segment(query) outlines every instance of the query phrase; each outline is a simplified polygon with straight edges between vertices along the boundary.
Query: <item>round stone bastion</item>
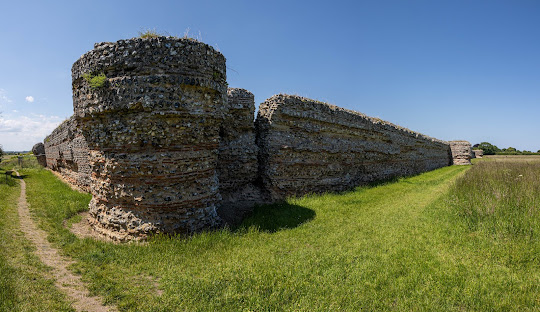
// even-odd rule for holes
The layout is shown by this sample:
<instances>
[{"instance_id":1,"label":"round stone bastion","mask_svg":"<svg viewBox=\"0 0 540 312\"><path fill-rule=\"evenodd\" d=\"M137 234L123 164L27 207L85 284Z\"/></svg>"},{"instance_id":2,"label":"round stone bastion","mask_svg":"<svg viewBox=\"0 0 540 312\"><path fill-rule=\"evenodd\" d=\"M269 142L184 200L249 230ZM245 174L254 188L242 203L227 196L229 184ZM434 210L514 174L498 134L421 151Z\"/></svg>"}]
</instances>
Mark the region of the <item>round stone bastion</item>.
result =
<instances>
[{"instance_id":1,"label":"round stone bastion","mask_svg":"<svg viewBox=\"0 0 540 312\"><path fill-rule=\"evenodd\" d=\"M89 221L94 230L103 235L119 241L144 239L155 233L189 233L218 226L220 221L215 208L221 198L218 189L217 164L220 128L227 99L227 90L225 57L209 45L188 38L158 37L148 39L136 38L95 44L94 49L81 56L72 66L72 80L74 113L89 147L89 160L91 168L91 192L93 197L89 205Z\"/></svg>"}]
</instances>

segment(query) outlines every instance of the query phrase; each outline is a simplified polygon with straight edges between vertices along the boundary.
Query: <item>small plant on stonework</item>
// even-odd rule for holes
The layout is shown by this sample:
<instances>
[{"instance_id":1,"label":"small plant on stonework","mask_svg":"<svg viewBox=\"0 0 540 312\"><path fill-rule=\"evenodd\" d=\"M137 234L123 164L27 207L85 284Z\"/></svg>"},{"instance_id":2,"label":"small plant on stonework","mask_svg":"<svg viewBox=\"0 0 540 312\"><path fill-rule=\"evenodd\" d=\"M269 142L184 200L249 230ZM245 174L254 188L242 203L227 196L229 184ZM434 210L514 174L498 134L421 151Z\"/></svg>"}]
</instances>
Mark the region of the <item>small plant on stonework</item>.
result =
<instances>
[{"instance_id":1,"label":"small plant on stonework","mask_svg":"<svg viewBox=\"0 0 540 312\"><path fill-rule=\"evenodd\" d=\"M197 38L193 37L190 33L190 28L188 27L185 31L183 37L181 38L197 42L200 41L202 41L202 36L200 30L199 32L199 36L198 34Z\"/></svg>"},{"instance_id":2,"label":"small plant on stonework","mask_svg":"<svg viewBox=\"0 0 540 312\"><path fill-rule=\"evenodd\" d=\"M148 30L140 31L138 32L138 36L143 39L156 38L162 36L164 36L165 35L158 32L154 29L146 29Z\"/></svg>"},{"instance_id":3,"label":"small plant on stonework","mask_svg":"<svg viewBox=\"0 0 540 312\"><path fill-rule=\"evenodd\" d=\"M104 87L107 81L107 78L104 73L101 73L96 75L88 73L84 74L83 73L83 78L87 81L92 89L96 89Z\"/></svg>"}]
</instances>

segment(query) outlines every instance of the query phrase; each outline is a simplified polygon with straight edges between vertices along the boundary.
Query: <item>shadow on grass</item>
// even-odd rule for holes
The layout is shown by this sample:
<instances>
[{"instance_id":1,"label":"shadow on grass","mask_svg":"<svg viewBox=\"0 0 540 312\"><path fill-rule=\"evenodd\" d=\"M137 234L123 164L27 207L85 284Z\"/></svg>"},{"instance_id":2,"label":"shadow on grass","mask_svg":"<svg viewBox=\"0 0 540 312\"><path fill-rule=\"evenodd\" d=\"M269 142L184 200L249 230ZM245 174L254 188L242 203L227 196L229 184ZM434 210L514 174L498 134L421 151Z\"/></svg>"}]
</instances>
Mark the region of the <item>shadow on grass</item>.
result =
<instances>
[{"instance_id":1,"label":"shadow on grass","mask_svg":"<svg viewBox=\"0 0 540 312\"><path fill-rule=\"evenodd\" d=\"M283 203L278 203L274 204L258 205L254 207L253 213L242 222L238 228L239 231L254 226L256 227L261 231L273 233L285 229L289 229L297 227L304 223L312 220L316 215L314 210L293 204Z\"/></svg>"}]
</instances>

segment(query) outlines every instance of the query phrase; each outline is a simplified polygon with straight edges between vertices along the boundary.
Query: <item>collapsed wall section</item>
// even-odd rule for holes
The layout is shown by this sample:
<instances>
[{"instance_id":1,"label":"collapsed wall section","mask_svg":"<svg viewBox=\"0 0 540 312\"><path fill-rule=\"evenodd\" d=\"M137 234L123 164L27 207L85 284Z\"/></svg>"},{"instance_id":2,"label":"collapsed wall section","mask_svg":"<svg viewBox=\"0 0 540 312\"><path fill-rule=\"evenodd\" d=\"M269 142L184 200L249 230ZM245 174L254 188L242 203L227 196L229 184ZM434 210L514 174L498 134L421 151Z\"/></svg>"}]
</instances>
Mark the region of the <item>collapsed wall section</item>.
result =
<instances>
[{"instance_id":1,"label":"collapsed wall section","mask_svg":"<svg viewBox=\"0 0 540 312\"><path fill-rule=\"evenodd\" d=\"M280 94L270 98L260 105L256 123L258 133L257 142L260 149L260 173L265 189L273 200L283 199L288 196L299 196L310 193L347 190L364 183L419 173L450 165L452 161L448 143L397 126L362 114L325 103L298 96Z\"/></svg>"},{"instance_id":2,"label":"collapsed wall section","mask_svg":"<svg viewBox=\"0 0 540 312\"><path fill-rule=\"evenodd\" d=\"M90 192L90 178L91 174L90 165L88 159L89 150L85 139L82 134L74 117L72 116L56 128L50 135L45 138L44 143L46 166L50 169L57 172L68 182L76 186L82 190Z\"/></svg>"},{"instance_id":3,"label":"collapsed wall section","mask_svg":"<svg viewBox=\"0 0 540 312\"><path fill-rule=\"evenodd\" d=\"M92 168L90 214L90 222L97 232L117 240L142 239L153 233L188 233L216 226L220 221L215 210L220 198L217 171L220 126L226 101L226 76L225 59L222 54L205 44L194 40L168 37L145 39L137 38L110 43L96 44L93 50L82 56L72 67L74 111L82 132L88 142L90 163ZM104 83L99 83L99 76L106 77Z\"/></svg>"},{"instance_id":4,"label":"collapsed wall section","mask_svg":"<svg viewBox=\"0 0 540 312\"><path fill-rule=\"evenodd\" d=\"M47 165L45 153L45 148L43 143L39 142L40 143L36 143L32 148L32 152L36 157L38 164L44 167L48 166Z\"/></svg>"},{"instance_id":5,"label":"collapsed wall section","mask_svg":"<svg viewBox=\"0 0 540 312\"><path fill-rule=\"evenodd\" d=\"M457 140L455 141L451 141L449 142L452 154L453 164L456 165L471 165L471 157L472 151L470 142L462 140Z\"/></svg>"},{"instance_id":6,"label":"collapsed wall section","mask_svg":"<svg viewBox=\"0 0 540 312\"><path fill-rule=\"evenodd\" d=\"M218 163L217 169L219 181L219 189L222 199L218 211L220 216L229 223L238 223L246 213L250 211L253 204L261 201L261 192L255 184L258 172L258 148L255 143L254 112L255 114L254 95L245 89L235 88L228 88L227 93L227 104L224 111L223 120L220 130L220 137Z\"/></svg>"},{"instance_id":7,"label":"collapsed wall section","mask_svg":"<svg viewBox=\"0 0 540 312\"><path fill-rule=\"evenodd\" d=\"M483 150L472 150L472 153L474 157L472 158L483 158Z\"/></svg>"}]
</instances>

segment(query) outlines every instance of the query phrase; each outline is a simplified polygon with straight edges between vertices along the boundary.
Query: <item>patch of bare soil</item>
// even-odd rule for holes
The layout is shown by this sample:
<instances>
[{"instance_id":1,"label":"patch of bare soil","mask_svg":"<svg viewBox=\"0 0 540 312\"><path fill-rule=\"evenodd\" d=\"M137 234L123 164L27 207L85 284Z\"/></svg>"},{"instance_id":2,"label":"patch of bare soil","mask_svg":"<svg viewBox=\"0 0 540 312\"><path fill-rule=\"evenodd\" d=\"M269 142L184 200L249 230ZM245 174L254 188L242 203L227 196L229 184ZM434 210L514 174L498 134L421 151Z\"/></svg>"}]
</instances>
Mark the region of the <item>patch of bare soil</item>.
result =
<instances>
[{"instance_id":1,"label":"patch of bare soil","mask_svg":"<svg viewBox=\"0 0 540 312\"><path fill-rule=\"evenodd\" d=\"M53 269L53 275L56 281L55 285L69 297L72 301L72 306L78 311L100 312L105 311L116 311L115 307L102 305L103 299L99 297L94 297L90 296L88 290L81 280L80 276L76 276L66 268L74 262L61 256L56 248L53 247L47 240L47 234L42 230L38 228L31 217L26 199L26 186L24 180L21 179L21 193L18 204L18 212L20 219L20 226L25 235L37 248L36 253L42 262Z\"/></svg>"},{"instance_id":2,"label":"patch of bare soil","mask_svg":"<svg viewBox=\"0 0 540 312\"><path fill-rule=\"evenodd\" d=\"M115 242L114 240L108 239L92 230L91 226L88 220L89 212L82 212L78 214L82 218L80 222L74 223L70 227L64 222L64 226L70 230L74 234L79 238L89 238L111 242Z\"/></svg>"}]
</instances>

